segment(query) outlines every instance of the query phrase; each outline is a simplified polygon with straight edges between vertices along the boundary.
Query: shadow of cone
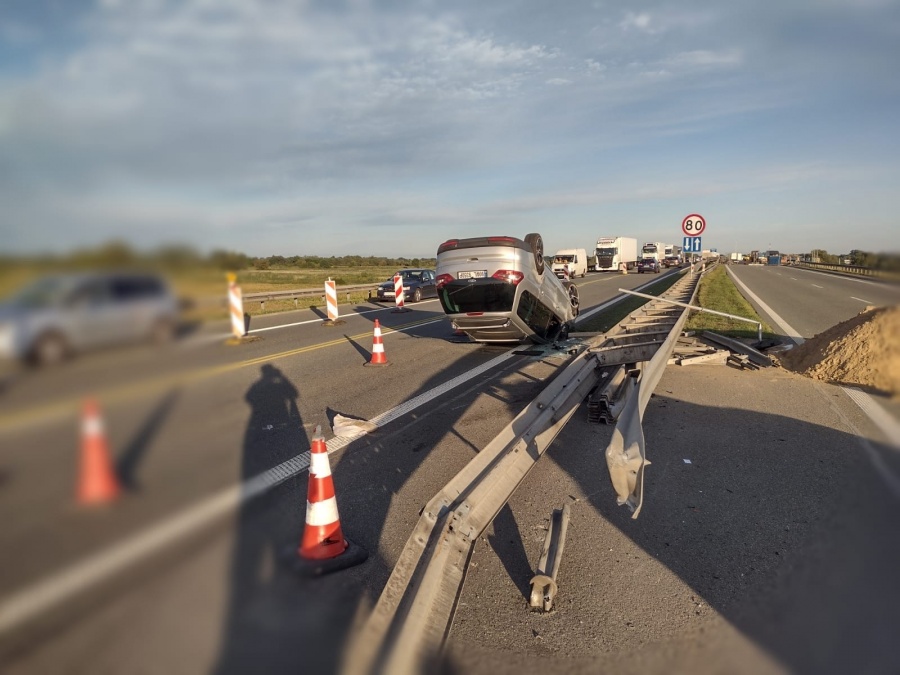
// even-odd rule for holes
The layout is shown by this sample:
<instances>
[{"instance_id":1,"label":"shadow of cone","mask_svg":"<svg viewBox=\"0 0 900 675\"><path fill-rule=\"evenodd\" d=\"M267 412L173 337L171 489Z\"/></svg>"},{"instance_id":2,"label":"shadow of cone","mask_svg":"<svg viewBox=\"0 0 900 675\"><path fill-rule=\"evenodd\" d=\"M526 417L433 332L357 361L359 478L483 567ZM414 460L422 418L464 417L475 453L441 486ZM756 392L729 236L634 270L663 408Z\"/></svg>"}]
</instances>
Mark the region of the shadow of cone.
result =
<instances>
[{"instance_id":1,"label":"shadow of cone","mask_svg":"<svg viewBox=\"0 0 900 675\"><path fill-rule=\"evenodd\" d=\"M363 365L370 366L385 366L389 365L385 354L379 319L375 319L374 326L372 355L369 362Z\"/></svg>"},{"instance_id":2,"label":"shadow of cone","mask_svg":"<svg viewBox=\"0 0 900 675\"><path fill-rule=\"evenodd\" d=\"M317 576L345 569L363 562L369 557L366 551L345 538L341 528L327 448L319 426L317 426L311 445L306 520L301 542L299 548L291 553L291 566L297 572L306 576Z\"/></svg>"},{"instance_id":3,"label":"shadow of cone","mask_svg":"<svg viewBox=\"0 0 900 675\"><path fill-rule=\"evenodd\" d=\"M121 486L111 460L102 420L97 402L91 399L84 402L82 424L82 444L79 481L77 491L77 503L84 506L107 504L118 498L121 492Z\"/></svg>"}]
</instances>

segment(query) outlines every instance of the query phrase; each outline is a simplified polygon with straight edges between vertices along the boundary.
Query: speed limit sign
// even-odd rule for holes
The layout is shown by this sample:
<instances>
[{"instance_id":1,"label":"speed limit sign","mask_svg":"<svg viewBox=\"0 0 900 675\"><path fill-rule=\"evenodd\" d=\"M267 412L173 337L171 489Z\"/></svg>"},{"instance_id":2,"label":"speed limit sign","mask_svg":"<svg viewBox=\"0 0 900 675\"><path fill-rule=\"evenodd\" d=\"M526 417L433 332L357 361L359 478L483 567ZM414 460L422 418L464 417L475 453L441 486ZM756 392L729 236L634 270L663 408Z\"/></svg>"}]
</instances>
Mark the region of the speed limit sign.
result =
<instances>
[{"instance_id":1,"label":"speed limit sign","mask_svg":"<svg viewBox=\"0 0 900 675\"><path fill-rule=\"evenodd\" d=\"M691 214L684 218L682 225L682 230L685 235L691 237L700 236L705 229L706 225L705 219L700 214Z\"/></svg>"}]
</instances>

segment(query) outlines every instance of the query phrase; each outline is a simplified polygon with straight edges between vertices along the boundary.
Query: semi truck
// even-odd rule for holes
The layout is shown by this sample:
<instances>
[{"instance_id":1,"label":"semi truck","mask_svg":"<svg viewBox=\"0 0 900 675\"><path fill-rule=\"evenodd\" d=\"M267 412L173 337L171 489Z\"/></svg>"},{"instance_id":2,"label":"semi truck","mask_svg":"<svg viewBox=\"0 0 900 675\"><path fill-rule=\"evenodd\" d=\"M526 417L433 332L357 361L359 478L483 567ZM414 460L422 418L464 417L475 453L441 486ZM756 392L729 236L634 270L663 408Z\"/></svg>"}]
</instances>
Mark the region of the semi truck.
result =
<instances>
[{"instance_id":1,"label":"semi truck","mask_svg":"<svg viewBox=\"0 0 900 675\"><path fill-rule=\"evenodd\" d=\"M676 245L665 245L665 256L662 262L665 267L677 267L682 263L683 257L683 250L682 246Z\"/></svg>"},{"instance_id":2,"label":"semi truck","mask_svg":"<svg viewBox=\"0 0 900 675\"><path fill-rule=\"evenodd\" d=\"M584 277L588 270L588 261L585 249L559 249L553 258L552 266L552 270L557 277L564 278L564 267L568 266L569 279L577 276Z\"/></svg>"},{"instance_id":3,"label":"semi truck","mask_svg":"<svg viewBox=\"0 0 900 675\"><path fill-rule=\"evenodd\" d=\"M640 258L650 258L654 259L661 264L665 256L665 250L667 245L661 242L648 242L643 245Z\"/></svg>"},{"instance_id":4,"label":"semi truck","mask_svg":"<svg viewBox=\"0 0 900 675\"><path fill-rule=\"evenodd\" d=\"M595 255L595 268L599 271L618 271L623 263L629 271L637 264L638 256L637 239L633 238L613 236L615 237L602 237L598 239Z\"/></svg>"}]
</instances>

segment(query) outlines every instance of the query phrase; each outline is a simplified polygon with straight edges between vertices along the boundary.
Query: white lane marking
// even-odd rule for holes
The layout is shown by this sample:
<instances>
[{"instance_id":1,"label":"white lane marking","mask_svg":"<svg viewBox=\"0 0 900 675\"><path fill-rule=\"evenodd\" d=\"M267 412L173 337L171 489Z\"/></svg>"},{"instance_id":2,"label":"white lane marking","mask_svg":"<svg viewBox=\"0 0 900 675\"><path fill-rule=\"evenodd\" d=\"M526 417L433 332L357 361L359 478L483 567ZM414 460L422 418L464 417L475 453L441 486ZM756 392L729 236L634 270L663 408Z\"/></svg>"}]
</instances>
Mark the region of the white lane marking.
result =
<instances>
[{"instance_id":1,"label":"white lane marking","mask_svg":"<svg viewBox=\"0 0 900 675\"><path fill-rule=\"evenodd\" d=\"M177 514L81 561L12 595L0 602L0 634L6 633L102 581L106 578L198 531L238 508L244 503L309 468L310 453L307 451L239 484L226 488ZM369 420L380 427L508 360L519 345L493 359ZM356 440L357 436L350 437L333 437L326 444L330 454Z\"/></svg>"},{"instance_id":2,"label":"white lane marking","mask_svg":"<svg viewBox=\"0 0 900 675\"><path fill-rule=\"evenodd\" d=\"M868 394L858 389L846 386L841 386L844 391L863 411L884 434L887 439L895 448L900 449L900 423L883 408Z\"/></svg>"},{"instance_id":3,"label":"white lane marking","mask_svg":"<svg viewBox=\"0 0 900 675\"><path fill-rule=\"evenodd\" d=\"M727 273L731 275L737 285L767 313L773 320L777 324L781 327L782 331L798 345L802 344L806 341L801 335L745 285L729 267L726 268Z\"/></svg>"},{"instance_id":4,"label":"white lane marking","mask_svg":"<svg viewBox=\"0 0 900 675\"><path fill-rule=\"evenodd\" d=\"M791 277L789 278L792 280L797 280L797 278Z\"/></svg>"},{"instance_id":5,"label":"white lane marking","mask_svg":"<svg viewBox=\"0 0 900 675\"><path fill-rule=\"evenodd\" d=\"M833 398L824 391L825 386L817 383L816 388L832 409L852 432L865 451L868 458L879 475L894 495L900 500L900 478L894 474L884 460L881 454L835 403ZM846 387L841 387L858 405L859 403ZM861 409L868 415L866 408Z\"/></svg>"},{"instance_id":6,"label":"white lane marking","mask_svg":"<svg viewBox=\"0 0 900 675\"><path fill-rule=\"evenodd\" d=\"M850 296L852 300L853 299L867 304L876 304L872 301L871 301L859 298L854 296Z\"/></svg>"},{"instance_id":7,"label":"white lane marking","mask_svg":"<svg viewBox=\"0 0 900 675\"><path fill-rule=\"evenodd\" d=\"M258 328L248 331L248 334L263 332L284 328L323 322L325 318L314 319L267 327ZM388 311L392 311L395 307L392 306L388 307L382 307L363 311L355 312L351 314L341 316L340 318L347 318L355 316L361 316L370 313ZM418 306L430 302L437 302L437 299L419 301Z\"/></svg>"},{"instance_id":8,"label":"white lane marking","mask_svg":"<svg viewBox=\"0 0 900 675\"><path fill-rule=\"evenodd\" d=\"M822 289L825 287L821 286L814 284L813 284L811 285L817 288Z\"/></svg>"},{"instance_id":9,"label":"white lane marking","mask_svg":"<svg viewBox=\"0 0 900 675\"><path fill-rule=\"evenodd\" d=\"M827 276L831 279L836 280L842 280L865 284L873 285L884 286L885 282L872 281L868 280L854 278L840 274L836 274L803 268L799 268L805 272Z\"/></svg>"},{"instance_id":10,"label":"white lane marking","mask_svg":"<svg viewBox=\"0 0 900 675\"><path fill-rule=\"evenodd\" d=\"M625 294L621 294L596 307L578 316L575 322L576 325L583 320L625 299L628 296ZM639 291L651 285L660 279L654 279L633 289ZM609 278L612 279L620 278L621 275L616 275ZM663 278L669 275L663 275Z\"/></svg>"},{"instance_id":11,"label":"white lane marking","mask_svg":"<svg viewBox=\"0 0 900 675\"><path fill-rule=\"evenodd\" d=\"M853 432L866 453L873 466L895 496L900 498L900 480L885 463L881 455L846 416L822 390L817 387L818 391L828 402L832 408ZM885 434L895 447L900 447L896 442L900 434L897 423L879 406L872 401L868 399L868 395L847 387L841 387L860 408ZM738 279L736 275L732 274L734 281L763 308L789 337L798 345L802 344L806 341L778 315L769 308Z\"/></svg>"}]
</instances>

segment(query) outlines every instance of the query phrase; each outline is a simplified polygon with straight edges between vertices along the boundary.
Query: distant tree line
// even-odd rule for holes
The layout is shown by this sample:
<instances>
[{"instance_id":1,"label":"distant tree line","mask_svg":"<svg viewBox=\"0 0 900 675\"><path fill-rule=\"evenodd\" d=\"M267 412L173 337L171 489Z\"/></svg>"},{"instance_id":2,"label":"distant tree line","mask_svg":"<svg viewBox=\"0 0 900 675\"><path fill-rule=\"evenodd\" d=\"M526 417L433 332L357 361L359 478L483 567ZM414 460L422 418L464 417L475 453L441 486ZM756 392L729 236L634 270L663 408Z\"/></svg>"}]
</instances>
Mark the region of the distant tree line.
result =
<instances>
[{"instance_id":1,"label":"distant tree line","mask_svg":"<svg viewBox=\"0 0 900 675\"><path fill-rule=\"evenodd\" d=\"M70 267L88 269L126 268L144 266L174 271L201 268L213 268L225 271L254 268L258 270L297 269L326 269L342 267L434 267L435 258L395 258L357 255L324 257L318 256L283 256L253 257L239 252L217 249L204 256L191 247L182 245L167 245L149 252L139 252L122 241L113 241L96 248L80 249L64 255L28 256L27 261L49 266ZM25 257L0 256L0 262L23 262Z\"/></svg>"},{"instance_id":2,"label":"distant tree line","mask_svg":"<svg viewBox=\"0 0 900 675\"><path fill-rule=\"evenodd\" d=\"M878 270L895 271L900 271L900 255L895 254L873 253L857 250L852 250L847 256L831 254L822 249L814 249L810 254L812 259L822 263L833 264L841 264L845 259L849 259L849 264Z\"/></svg>"}]
</instances>

